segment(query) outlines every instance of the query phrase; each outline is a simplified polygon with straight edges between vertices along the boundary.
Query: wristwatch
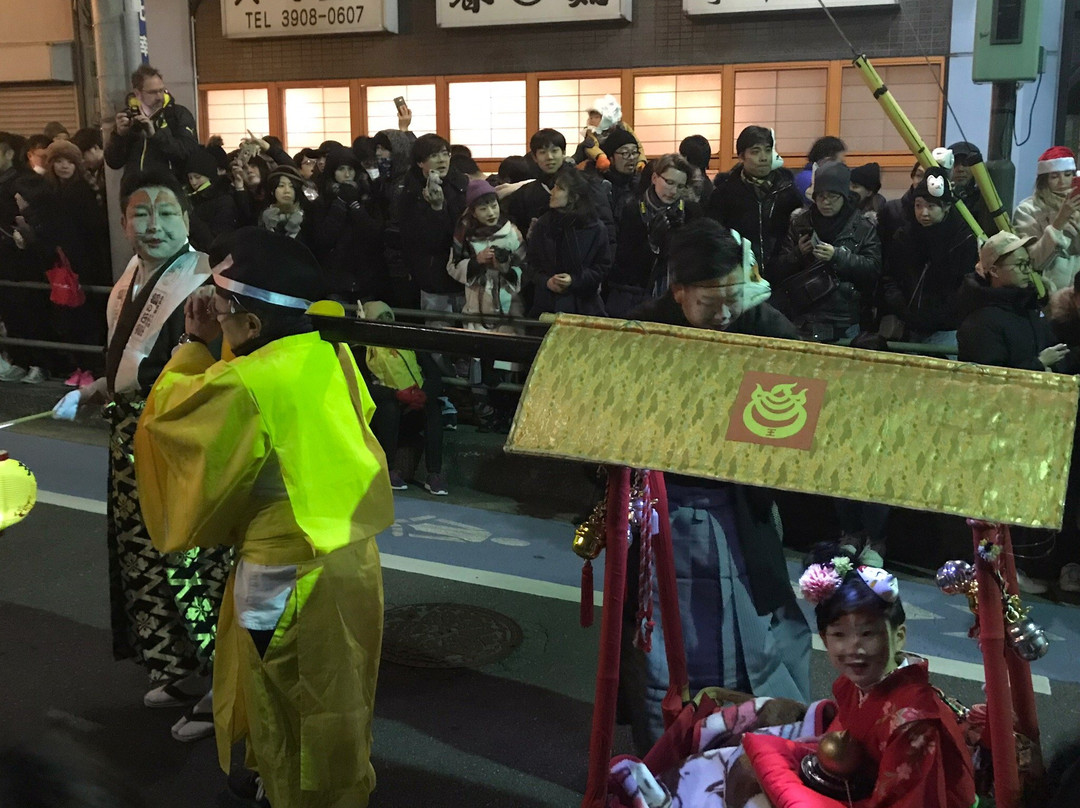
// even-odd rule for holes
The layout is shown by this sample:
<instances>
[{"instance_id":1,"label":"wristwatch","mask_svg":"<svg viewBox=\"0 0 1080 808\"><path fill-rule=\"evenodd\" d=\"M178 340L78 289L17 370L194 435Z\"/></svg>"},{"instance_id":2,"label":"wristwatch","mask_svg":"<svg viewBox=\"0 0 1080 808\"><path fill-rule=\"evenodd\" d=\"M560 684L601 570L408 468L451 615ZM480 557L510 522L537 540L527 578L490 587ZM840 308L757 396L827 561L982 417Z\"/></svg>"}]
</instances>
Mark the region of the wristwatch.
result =
<instances>
[{"instance_id":1,"label":"wristwatch","mask_svg":"<svg viewBox=\"0 0 1080 808\"><path fill-rule=\"evenodd\" d=\"M184 345L190 343L196 343L206 345L206 341L197 335L188 332L183 333L178 340L178 345Z\"/></svg>"}]
</instances>

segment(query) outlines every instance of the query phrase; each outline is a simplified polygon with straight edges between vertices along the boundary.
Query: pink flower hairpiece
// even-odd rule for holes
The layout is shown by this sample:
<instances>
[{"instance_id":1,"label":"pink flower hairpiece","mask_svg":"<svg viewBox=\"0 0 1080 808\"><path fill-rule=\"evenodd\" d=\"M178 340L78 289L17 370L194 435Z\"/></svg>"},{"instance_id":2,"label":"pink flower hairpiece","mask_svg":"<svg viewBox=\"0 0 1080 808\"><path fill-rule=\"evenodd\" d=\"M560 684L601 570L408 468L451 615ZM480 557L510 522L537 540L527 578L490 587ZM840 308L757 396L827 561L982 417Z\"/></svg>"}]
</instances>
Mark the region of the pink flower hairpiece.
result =
<instances>
[{"instance_id":1,"label":"pink flower hairpiece","mask_svg":"<svg viewBox=\"0 0 1080 808\"><path fill-rule=\"evenodd\" d=\"M842 557L837 557L827 564L811 564L798 580L800 590L805 600L816 606L831 598L842 584L845 576L854 569L866 585L879 597L887 603L895 602L899 594L897 578L883 569L862 565L854 567L849 559Z\"/></svg>"},{"instance_id":2,"label":"pink flower hairpiece","mask_svg":"<svg viewBox=\"0 0 1080 808\"><path fill-rule=\"evenodd\" d=\"M807 568L799 579L800 590L805 600L816 606L829 599L836 591L842 583L842 579L831 564L812 564Z\"/></svg>"}]
</instances>

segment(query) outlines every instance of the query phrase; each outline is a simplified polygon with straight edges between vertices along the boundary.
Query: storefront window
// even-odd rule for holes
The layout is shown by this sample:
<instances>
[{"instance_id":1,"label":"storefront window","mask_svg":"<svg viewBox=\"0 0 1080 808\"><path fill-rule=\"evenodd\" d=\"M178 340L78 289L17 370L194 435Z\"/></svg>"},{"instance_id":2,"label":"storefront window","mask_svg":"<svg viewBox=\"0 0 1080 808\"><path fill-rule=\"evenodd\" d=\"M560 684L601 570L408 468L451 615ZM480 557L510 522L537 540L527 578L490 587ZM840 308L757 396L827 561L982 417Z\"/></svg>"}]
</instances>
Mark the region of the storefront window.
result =
<instances>
[{"instance_id":1,"label":"storefront window","mask_svg":"<svg viewBox=\"0 0 1080 808\"><path fill-rule=\"evenodd\" d=\"M222 138L226 152L237 148L241 140L248 137L248 130L258 136L269 134L268 91L263 89L210 90L206 91L206 117L209 130L208 135L217 135Z\"/></svg>"},{"instance_id":2,"label":"storefront window","mask_svg":"<svg viewBox=\"0 0 1080 808\"><path fill-rule=\"evenodd\" d=\"M502 158L514 154L523 154L527 148L528 136L526 129L526 82L522 80L507 81L453 82L449 84L450 143L468 146L476 159Z\"/></svg>"},{"instance_id":3,"label":"storefront window","mask_svg":"<svg viewBox=\"0 0 1080 808\"><path fill-rule=\"evenodd\" d=\"M712 73L635 77L634 130L649 158L677 151L679 143L688 135L701 134L709 140L715 150L718 146L720 136L722 73Z\"/></svg>"},{"instance_id":4,"label":"storefront window","mask_svg":"<svg viewBox=\"0 0 1080 808\"><path fill-rule=\"evenodd\" d=\"M341 87L289 88L284 91L285 149L291 154L305 147L315 148L327 140L336 140L349 147L353 139L350 103L350 92L347 86Z\"/></svg>"},{"instance_id":5,"label":"storefront window","mask_svg":"<svg viewBox=\"0 0 1080 808\"><path fill-rule=\"evenodd\" d=\"M823 68L737 71L735 77L734 138L748 125L757 125L775 129L777 150L786 157L788 168L801 169L804 156L814 141L825 134L825 115L827 79L827 70ZM735 153L734 141L731 149Z\"/></svg>"},{"instance_id":6,"label":"storefront window","mask_svg":"<svg viewBox=\"0 0 1080 808\"><path fill-rule=\"evenodd\" d=\"M841 116L841 135L851 152L908 151L906 146L855 68L845 68L842 73ZM939 134L940 91L936 83L940 76L940 65L889 65L877 67L877 71L899 105L924 140L932 147L938 145Z\"/></svg>"},{"instance_id":7,"label":"storefront window","mask_svg":"<svg viewBox=\"0 0 1080 808\"><path fill-rule=\"evenodd\" d=\"M371 85L366 87L366 106L368 134L372 135L379 131L387 129L398 130L397 110L393 100L398 97L404 97L407 105L412 113L411 131L421 134L436 131L436 84Z\"/></svg>"},{"instance_id":8,"label":"storefront window","mask_svg":"<svg viewBox=\"0 0 1080 808\"><path fill-rule=\"evenodd\" d=\"M600 78L539 80L539 128L552 128L564 133L568 142L568 150L572 151L580 141L587 119L586 110L596 105L598 100L609 94L620 100L621 81L617 76Z\"/></svg>"}]
</instances>

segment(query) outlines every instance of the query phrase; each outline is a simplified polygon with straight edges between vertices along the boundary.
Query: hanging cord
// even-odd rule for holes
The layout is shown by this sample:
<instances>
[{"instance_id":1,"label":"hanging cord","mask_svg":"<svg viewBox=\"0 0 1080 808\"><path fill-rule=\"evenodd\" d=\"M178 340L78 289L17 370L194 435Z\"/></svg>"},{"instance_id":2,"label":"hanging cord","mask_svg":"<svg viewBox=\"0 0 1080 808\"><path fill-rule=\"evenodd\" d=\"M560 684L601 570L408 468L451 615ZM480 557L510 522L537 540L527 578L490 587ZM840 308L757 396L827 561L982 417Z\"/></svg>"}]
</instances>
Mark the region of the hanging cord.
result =
<instances>
[{"instance_id":1,"label":"hanging cord","mask_svg":"<svg viewBox=\"0 0 1080 808\"><path fill-rule=\"evenodd\" d=\"M836 21L828 7L825 4L824 0L818 0L819 4L838 33L848 46L853 56L857 59L861 54L847 37Z\"/></svg>"},{"instance_id":2,"label":"hanging cord","mask_svg":"<svg viewBox=\"0 0 1080 808\"><path fill-rule=\"evenodd\" d=\"M1022 147L1030 140L1033 130L1032 126L1034 110L1043 78L1044 73L1040 73L1036 85L1035 91L1029 111L1028 122L1028 134L1022 142L1016 142L1016 130L1014 124L1013 138L1014 142L1017 147Z\"/></svg>"}]
</instances>

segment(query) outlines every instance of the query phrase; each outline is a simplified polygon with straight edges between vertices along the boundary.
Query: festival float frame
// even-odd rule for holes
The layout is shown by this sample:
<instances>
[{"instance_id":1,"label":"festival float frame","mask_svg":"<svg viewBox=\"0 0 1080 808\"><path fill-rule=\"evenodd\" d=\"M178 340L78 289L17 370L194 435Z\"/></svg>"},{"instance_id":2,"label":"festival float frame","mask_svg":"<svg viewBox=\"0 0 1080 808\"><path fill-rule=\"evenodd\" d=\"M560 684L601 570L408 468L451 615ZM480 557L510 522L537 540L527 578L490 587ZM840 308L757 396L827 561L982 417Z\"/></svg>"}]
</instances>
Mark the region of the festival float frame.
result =
<instances>
[{"instance_id":1,"label":"festival float frame","mask_svg":"<svg viewBox=\"0 0 1080 808\"><path fill-rule=\"evenodd\" d=\"M613 732L625 579L627 529L636 521L631 468L656 499L659 525L653 549L665 632L679 619L669 582L670 539L661 472L665 472L971 517L977 549L992 534L1006 560L1011 552L1008 524L1054 529L1061 527L1080 383L1076 377L681 327L559 314L536 355L506 445L506 452L605 464L611 467L606 510L597 515L607 553L597 686L585 808L604 807ZM1029 665L1007 647L1001 599L978 599L998 806L1016 808L1020 791L1012 726L1014 708L1019 728L1038 746L1039 735ZM688 696L685 664L671 658L682 643L667 642L672 681L664 707L667 720ZM1001 566L1003 595L1016 595L1015 568L1009 560ZM983 593L994 591L990 567L978 564Z\"/></svg>"}]
</instances>

